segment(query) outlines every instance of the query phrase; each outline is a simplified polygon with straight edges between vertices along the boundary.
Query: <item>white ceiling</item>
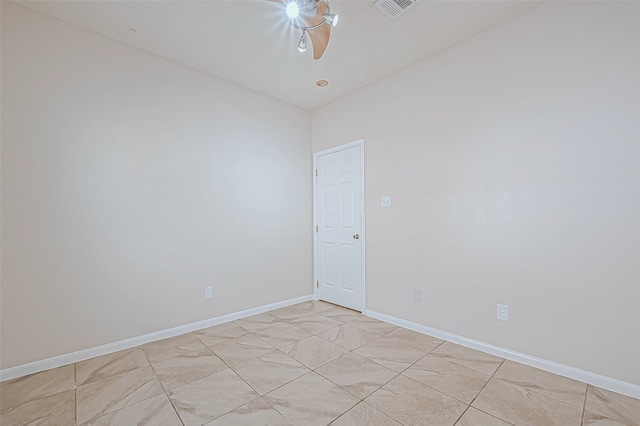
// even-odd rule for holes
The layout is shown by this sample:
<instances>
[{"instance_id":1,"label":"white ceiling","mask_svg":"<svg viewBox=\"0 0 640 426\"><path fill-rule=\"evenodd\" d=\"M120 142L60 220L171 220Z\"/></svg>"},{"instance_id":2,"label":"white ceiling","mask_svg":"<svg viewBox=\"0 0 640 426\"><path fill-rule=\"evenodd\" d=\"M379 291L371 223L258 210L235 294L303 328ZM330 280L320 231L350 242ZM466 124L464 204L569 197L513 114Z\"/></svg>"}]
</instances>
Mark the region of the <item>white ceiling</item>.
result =
<instances>
[{"instance_id":1,"label":"white ceiling","mask_svg":"<svg viewBox=\"0 0 640 426\"><path fill-rule=\"evenodd\" d=\"M314 61L310 50L301 54L296 48L299 32L289 27L284 18L281 4L263 0L157 1L93 1L79 0L75 1L19 1L22 5L167 58L307 109L317 108L406 67L536 5L540 1L460 1L456 0L436 1L424 0L397 20L391 21L376 8L372 0L332 0L332 11L340 15L339 25L333 28L328 49L320 60ZM317 88L315 82L321 79L329 80L329 87Z\"/></svg>"}]
</instances>

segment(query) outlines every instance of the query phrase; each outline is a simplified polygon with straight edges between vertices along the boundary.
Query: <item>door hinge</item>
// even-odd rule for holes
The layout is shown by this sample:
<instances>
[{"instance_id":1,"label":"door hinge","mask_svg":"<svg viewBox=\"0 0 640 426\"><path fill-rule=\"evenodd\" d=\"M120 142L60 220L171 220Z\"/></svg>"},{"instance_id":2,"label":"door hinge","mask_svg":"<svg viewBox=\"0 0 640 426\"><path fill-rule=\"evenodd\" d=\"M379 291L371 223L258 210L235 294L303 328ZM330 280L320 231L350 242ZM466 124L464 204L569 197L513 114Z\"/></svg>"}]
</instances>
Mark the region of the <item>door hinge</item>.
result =
<instances>
[{"instance_id":1,"label":"door hinge","mask_svg":"<svg viewBox=\"0 0 640 426\"><path fill-rule=\"evenodd\" d=\"M318 232L318 225L316 225L316 232Z\"/></svg>"},{"instance_id":2,"label":"door hinge","mask_svg":"<svg viewBox=\"0 0 640 426\"><path fill-rule=\"evenodd\" d=\"M316 168L315 173L316 178L318 175L318 171Z\"/></svg>"},{"instance_id":3,"label":"door hinge","mask_svg":"<svg viewBox=\"0 0 640 426\"><path fill-rule=\"evenodd\" d=\"M318 288L318 281L316 281L316 288Z\"/></svg>"}]
</instances>

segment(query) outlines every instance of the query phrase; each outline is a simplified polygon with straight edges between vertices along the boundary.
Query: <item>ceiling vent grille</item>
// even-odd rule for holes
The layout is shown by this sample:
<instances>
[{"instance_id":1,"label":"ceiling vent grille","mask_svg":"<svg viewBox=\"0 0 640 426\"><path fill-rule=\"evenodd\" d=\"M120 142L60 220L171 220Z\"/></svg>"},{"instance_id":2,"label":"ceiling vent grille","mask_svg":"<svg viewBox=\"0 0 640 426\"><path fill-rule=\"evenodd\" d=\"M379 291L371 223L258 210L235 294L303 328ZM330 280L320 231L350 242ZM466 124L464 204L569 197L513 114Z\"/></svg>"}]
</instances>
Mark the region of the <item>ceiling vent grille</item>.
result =
<instances>
[{"instance_id":1,"label":"ceiling vent grille","mask_svg":"<svg viewBox=\"0 0 640 426\"><path fill-rule=\"evenodd\" d=\"M393 21L416 5L420 0L378 0L374 5Z\"/></svg>"}]
</instances>

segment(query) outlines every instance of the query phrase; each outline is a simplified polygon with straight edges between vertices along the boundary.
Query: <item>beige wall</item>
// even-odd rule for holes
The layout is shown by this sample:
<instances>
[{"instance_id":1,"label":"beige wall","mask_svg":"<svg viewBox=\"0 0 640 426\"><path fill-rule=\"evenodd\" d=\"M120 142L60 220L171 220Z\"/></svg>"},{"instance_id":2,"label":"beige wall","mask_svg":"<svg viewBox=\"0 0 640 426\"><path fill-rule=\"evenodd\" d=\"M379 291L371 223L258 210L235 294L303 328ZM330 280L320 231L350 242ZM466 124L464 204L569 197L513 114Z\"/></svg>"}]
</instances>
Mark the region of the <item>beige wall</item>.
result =
<instances>
[{"instance_id":1,"label":"beige wall","mask_svg":"<svg viewBox=\"0 0 640 426\"><path fill-rule=\"evenodd\" d=\"M313 146L314 152L365 137L366 193L366 302L369 309L478 340L640 385L640 32L638 3L549 2L313 113ZM496 303L511 305L511 322L496 321ZM380 196L392 195L392 208L380 209ZM423 303L413 302L412 289L423 289Z\"/></svg>"},{"instance_id":2,"label":"beige wall","mask_svg":"<svg viewBox=\"0 0 640 426\"><path fill-rule=\"evenodd\" d=\"M312 293L311 215L311 113L9 3L2 1L2 208L1 369ZM204 300L204 286L213 285L214 300Z\"/></svg>"}]
</instances>

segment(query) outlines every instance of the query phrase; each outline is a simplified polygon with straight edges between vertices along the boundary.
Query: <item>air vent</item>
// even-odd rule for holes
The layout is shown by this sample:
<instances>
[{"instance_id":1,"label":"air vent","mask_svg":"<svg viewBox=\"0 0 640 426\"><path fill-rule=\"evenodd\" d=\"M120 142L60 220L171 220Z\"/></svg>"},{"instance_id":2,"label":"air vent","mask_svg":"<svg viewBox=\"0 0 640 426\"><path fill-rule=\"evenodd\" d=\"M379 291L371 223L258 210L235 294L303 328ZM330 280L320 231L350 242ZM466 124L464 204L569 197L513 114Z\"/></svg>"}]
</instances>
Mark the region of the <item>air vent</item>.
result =
<instances>
[{"instance_id":1,"label":"air vent","mask_svg":"<svg viewBox=\"0 0 640 426\"><path fill-rule=\"evenodd\" d=\"M375 4L376 7L392 20L394 20L416 5L420 0L378 0Z\"/></svg>"}]
</instances>

